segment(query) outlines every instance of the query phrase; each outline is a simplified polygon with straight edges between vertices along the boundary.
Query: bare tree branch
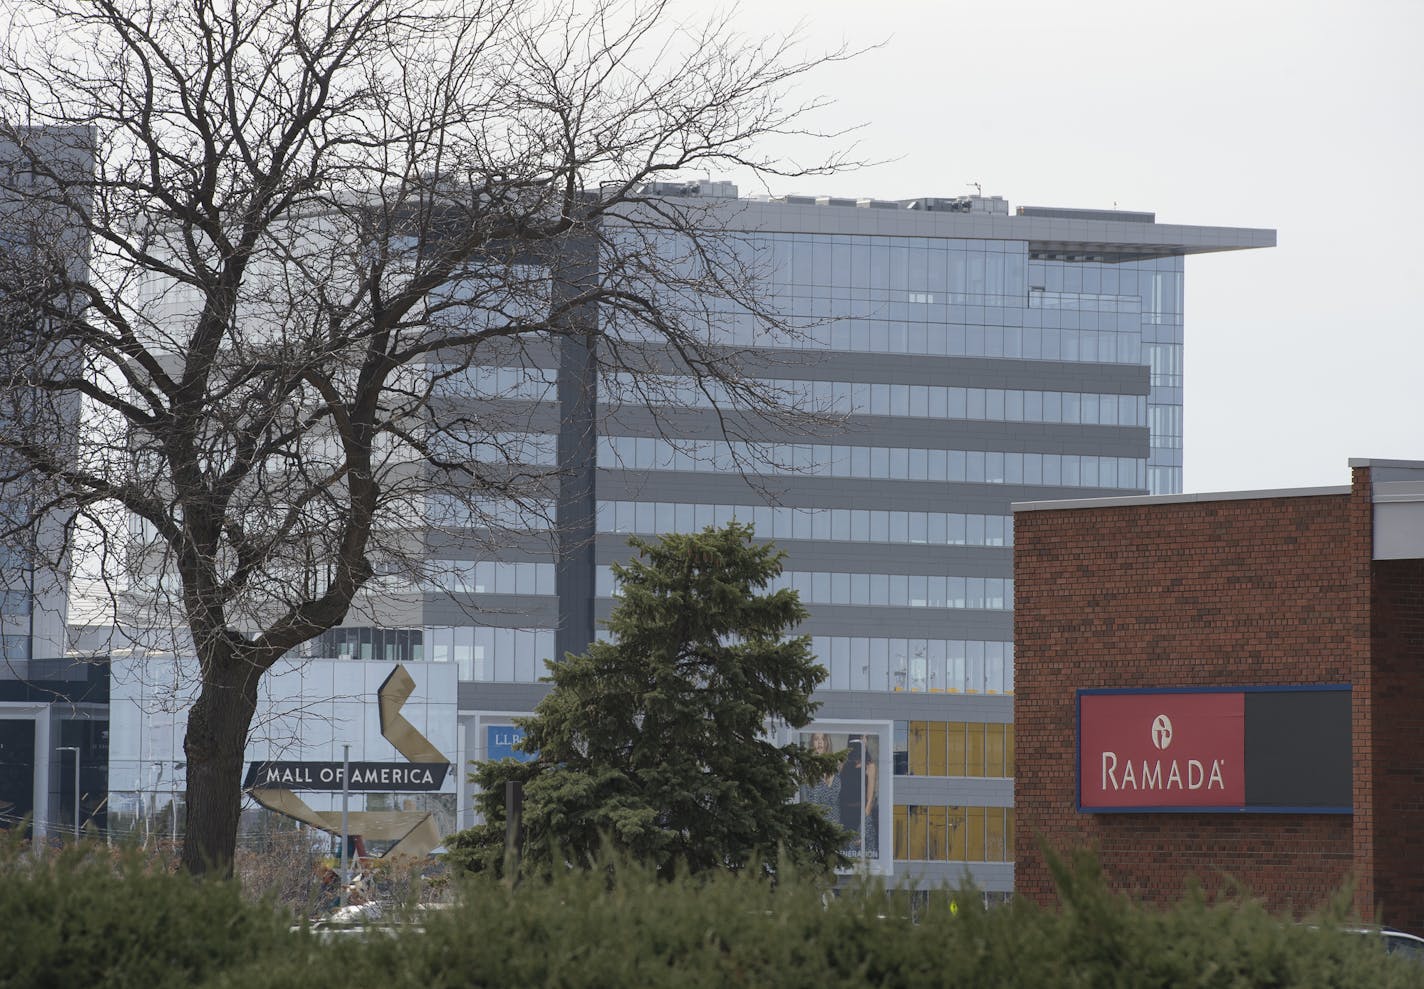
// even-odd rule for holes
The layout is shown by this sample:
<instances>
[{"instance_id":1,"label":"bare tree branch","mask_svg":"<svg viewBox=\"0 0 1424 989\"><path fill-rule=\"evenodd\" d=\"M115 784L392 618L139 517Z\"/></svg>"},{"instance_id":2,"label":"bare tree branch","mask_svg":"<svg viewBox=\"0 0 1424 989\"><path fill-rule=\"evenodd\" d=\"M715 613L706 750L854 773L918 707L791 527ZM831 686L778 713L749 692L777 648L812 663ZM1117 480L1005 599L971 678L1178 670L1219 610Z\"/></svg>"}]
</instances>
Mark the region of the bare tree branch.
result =
<instances>
[{"instance_id":1,"label":"bare tree branch","mask_svg":"<svg viewBox=\"0 0 1424 989\"><path fill-rule=\"evenodd\" d=\"M679 26L664 2L539 3L534 0L92 0L34 0L10 15L0 56L0 358L0 484L34 495L0 520L0 537L31 538L39 517L70 519L56 551L68 554L80 528L99 542L116 622L135 615L182 629L203 677L187 731L190 830L183 863L194 872L231 868L242 749L260 678L283 654L342 622L377 574L418 583L430 576L422 548L441 525L435 506L455 503L464 539L499 527L484 500L494 496L531 509L546 498L557 467L525 463L532 403L492 400L469 383L521 347L550 353L569 334L599 339L599 372L651 397L673 378L693 380L727 435L752 435L757 415L796 415L710 331L727 310L750 313L778 332L795 333L795 322L761 301L755 261L718 236L716 211L647 194L648 182L737 165L780 177L815 174L852 164L840 151L808 166L765 156L767 137L819 134L808 119L824 102L790 98L808 72L849 52L801 57L793 39L740 39L721 21Z\"/></svg>"}]
</instances>

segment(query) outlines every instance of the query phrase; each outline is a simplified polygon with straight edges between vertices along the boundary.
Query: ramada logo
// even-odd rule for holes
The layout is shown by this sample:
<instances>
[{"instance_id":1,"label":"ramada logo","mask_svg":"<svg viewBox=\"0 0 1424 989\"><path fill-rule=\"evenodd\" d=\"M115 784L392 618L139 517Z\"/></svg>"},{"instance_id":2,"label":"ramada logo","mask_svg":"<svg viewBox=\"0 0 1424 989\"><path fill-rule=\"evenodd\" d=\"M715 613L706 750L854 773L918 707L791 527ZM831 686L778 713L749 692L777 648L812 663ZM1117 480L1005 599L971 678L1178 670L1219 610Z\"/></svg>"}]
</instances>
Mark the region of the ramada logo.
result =
<instances>
[{"instance_id":1,"label":"ramada logo","mask_svg":"<svg viewBox=\"0 0 1424 989\"><path fill-rule=\"evenodd\" d=\"M1191 758L1184 760L1120 760L1116 752L1104 750L1102 754L1102 789L1138 791L1197 790L1225 789L1221 759L1212 759L1209 769L1202 760ZM1153 720L1150 730L1151 742L1158 751L1166 751L1173 741L1173 725L1167 714L1158 714Z\"/></svg>"},{"instance_id":2,"label":"ramada logo","mask_svg":"<svg viewBox=\"0 0 1424 989\"><path fill-rule=\"evenodd\" d=\"M1172 738L1172 723L1166 714L1160 714L1154 720L1151 731L1153 744L1159 750L1165 750L1170 746Z\"/></svg>"}]
</instances>

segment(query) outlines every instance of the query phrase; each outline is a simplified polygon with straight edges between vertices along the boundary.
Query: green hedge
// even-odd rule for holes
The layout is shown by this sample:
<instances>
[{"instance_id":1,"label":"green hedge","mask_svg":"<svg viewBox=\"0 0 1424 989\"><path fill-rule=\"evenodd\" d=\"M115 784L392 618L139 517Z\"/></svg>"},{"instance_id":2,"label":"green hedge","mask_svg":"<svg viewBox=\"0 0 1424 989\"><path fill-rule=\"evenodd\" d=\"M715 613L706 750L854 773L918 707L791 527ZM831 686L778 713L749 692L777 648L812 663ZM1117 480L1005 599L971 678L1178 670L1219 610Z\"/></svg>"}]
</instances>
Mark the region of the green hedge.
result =
<instances>
[{"instance_id":1,"label":"green hedge","mask_svg":"<svg viewBox=\"0 0 1424 989\"><path fill-rule=\"evenodd\" d=\"M302 945L301 936L288 933L289 922L269 907L244 903L236 883L202 882L173 875L133 851L115 853L98 843L37 855L13 838L0 847L0 986L33 989L87 989L101 987L163 989L193 986L216 974L247 964L255 955L274 952L284 945Z\"/></svg>"},{"instance_id":2,"label":"green hedge","mask_svg":"<svg viewBox=\"0 0 1424 989\"><path fill-rule=\"evenodd\" d=\"M245 904L231 884L199 883L153 871L134 859L69 854L41 862L22 856L0 864L0 953L6 986L204 986L215 989L313 989L361 986L419 989L558 987L674 987L1055 986L1424 986L1424 967L1385 955L1375 939L1343 932L1344 914L1328 912L1307 925L1281 921L1245 897L1211 903L1196 895L1167 910L1140 907L1106 889L1097 866L1085 859L1058 867L1062 904L1048 911L1021 901L986 910L973 890L933 893L927 904L873 883L832 896L823 887L783 876L779 885L732 874L666 883L632 866L568 876L552 884L528 883L514 891L489 881L465 887L460 908L419 915L420 932L325 940L306 933L290 934L275 907Z\"/></svg>"},{"instance_id":3,"label":"green hedge","mask_svg":"<svg viewBox=\"0 0 1424 989\"><path fill-rule=\"evenodd\" d=\"M1197 895L1169 910L1145 909L1106 889L1096 864L1086 857L1060 869L1062 907L1043 911L1023 901L985 910L976 891L944 892L912 907L912 897L872 883L833 897L814 884L785 880L777 887L751 878L725 875L696 881L661 882L636 869L571 876L551 885L527 885L512 893L493 883L468 887L461 909L422 919L423 933L348 944L316 966L300 957L216 980L220 986L283 989L361 985L440 989L459 987L805 987L811 989L876 986L1172 987L1343 986L1424 986L1424 968L1386 955L1377 940L1343 932L1344 914L1326 914L1309 925L1282 922L1245 897L1211 904Z\"/></svg>"}]
</instances>

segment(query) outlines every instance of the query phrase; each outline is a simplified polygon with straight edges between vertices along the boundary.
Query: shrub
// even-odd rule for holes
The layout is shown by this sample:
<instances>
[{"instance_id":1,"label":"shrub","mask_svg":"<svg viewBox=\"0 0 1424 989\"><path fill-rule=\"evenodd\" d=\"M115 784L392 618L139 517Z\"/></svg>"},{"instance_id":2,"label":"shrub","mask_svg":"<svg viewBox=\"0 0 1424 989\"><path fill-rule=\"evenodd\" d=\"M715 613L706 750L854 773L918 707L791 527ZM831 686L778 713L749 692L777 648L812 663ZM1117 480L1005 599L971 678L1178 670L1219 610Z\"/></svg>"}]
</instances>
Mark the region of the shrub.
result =
<instances>
[{"instance_id":1,"label":"shrub","mask_svg":"<svg viewBox=\"0 0 1424 989\"><path fill-rule=\"evenodd\" d=\"M911 911L911 896L871 881L829 896L824 885L783 876L776 883L748 874L713 874L664 882L637 866L575 873L511 890L490 880L466 886L460 908L421 919L422 934L370 938L321 955L278 959L262 971L231 972L215 981L223 987L287 989L357 985L442 989L471 986L530 987L804 987L814 989L873 986L1086 987L1407 986L1424 984L1424 970L1388 956L1370 939L1342 932L1333 914L1310 926L1280 921L1243 896L1212 903L1197 895L1166 911L1137 905L1107 888L1094 861L1083 859L1060 866L1061 905L1046 911L1021 900L986 910L976 890L938 891Z\"/></svg>"},{"instance_id":2,"label":"shrub","mask_svg":"<svg viewBox=\"0 0 1424 989\"><path fill-rule=\"evenodd\" d=\"M284 919L267 905L244 903L237 884L176 877L132 848L116 853L94 842L37 856L19 838L7 838L0 848L0 986L33 989L81 987L163 989L192 986L213 975L295 942Z\"/></svg>"},{"instance_id":3,"label":"shrub","mask_svg":"<svg viewBox=\"0 0 1424 989\"><path fill-rule=\"evenodd\" d=\"M1168 909L1144 907L1109 889L1090 857L1055 863L1061 903L1049 910L1019 900L987 910L973 887L915 895L870 881L832 892L823 882L781 873L773 882L754 870L659 879L650 868L619 864L510 887L482 878L464 885L456 908L412 915L414 922L329 941L290 931L274 904L245 902L236 885L177 876L133 851L113 855L96 844L39 858L12 842L0 847L0 907L6 919L0 938L0 986L249 989L315 989L374 985L393 989L643 987L905 987L1242 987L1269 986L1399 987L1424 985L1424 968L1385 954L1376 940L1345 932L1344 898L1306 925L1282 921L1239 892L1211 902L1197 893Z\"/></svg>"}]
</instances>

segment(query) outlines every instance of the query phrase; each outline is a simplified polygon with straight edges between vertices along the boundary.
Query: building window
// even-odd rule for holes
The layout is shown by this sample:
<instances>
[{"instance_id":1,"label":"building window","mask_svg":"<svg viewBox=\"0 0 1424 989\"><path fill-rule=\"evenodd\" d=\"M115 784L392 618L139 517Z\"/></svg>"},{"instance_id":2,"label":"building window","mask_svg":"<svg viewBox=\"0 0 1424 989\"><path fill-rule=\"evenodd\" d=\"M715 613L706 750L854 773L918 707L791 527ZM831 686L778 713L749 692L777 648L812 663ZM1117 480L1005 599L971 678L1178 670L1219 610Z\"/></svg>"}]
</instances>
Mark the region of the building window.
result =
<instances>
[{"instance_id":1,"label":"building window","mask_svg":"<svg viewBox=\"0 0 1424 989\"><path fill-rule=\"evenodd\" d=\"M1014 729L1012 724L971 722L905 721L895 722L895 745L893 762L895 775L930 776L938 777L1009 778L1014 775Z\"/></svg>"},{"instance_id":2,"label":"building window","mask_svg":"<svg viewBox=\"0 0 1424 989\"><path fill-rule=\"evenodd\" d=\"M1012 862L1014 857L1014 810L1008 807L895 805L893 812L893 859L903 861Z\"/></svg>"}]
</instances>

